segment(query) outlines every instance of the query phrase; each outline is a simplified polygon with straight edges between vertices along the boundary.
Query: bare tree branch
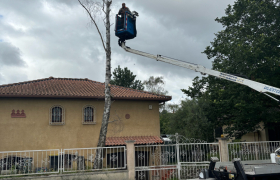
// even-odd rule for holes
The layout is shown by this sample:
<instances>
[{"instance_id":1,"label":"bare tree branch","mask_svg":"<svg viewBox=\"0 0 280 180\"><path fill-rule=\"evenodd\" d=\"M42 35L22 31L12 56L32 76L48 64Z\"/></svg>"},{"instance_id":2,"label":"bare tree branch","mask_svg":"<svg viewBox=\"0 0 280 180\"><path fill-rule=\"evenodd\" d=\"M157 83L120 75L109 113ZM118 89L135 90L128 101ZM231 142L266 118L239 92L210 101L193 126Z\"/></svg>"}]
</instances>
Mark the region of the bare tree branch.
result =
<instances>
[{"instance_id":1,"label":"bare tree branch","mask_svg":"<svg viewBox=\"0 0 280 180\"><path fill-rule=\"evenodd\" d=\"M103 38L97 25L89 10L83 5L85 4L82 4L80 0L78 0L82 7L86 10L90 17L92 21L95 25L97 29L101 39L103 47L106 53L106 50ZM104 0L103 3L104 5Z\"/></svg>"},{"instance_id":2,"label":"bare tree branch","mask_svg":"<svg viewBox=\"0 0 280 180\"><path fill-rule=\"evenodd\" d=\"M104 8L105 1L103 0L103 4L102 9L105 14L107 13L105 11Z\"/></svg>"},{"instance_id":3,"label":"bare tree branch","mask_svg":"<svg viewBox=\"0 0 280 180\"><path fill-rule=\"evenodd\" d=\"M112 121L107 122L110 123L112 123L120 120L116 120L116 119Z\"/></svg>"},{"instance_id":4,"label":"bare tree branch","mask_svg":"<svg viewBox=\"0 0 280 180\"><path fill-rule=\"evenodd\" d=\"M103 19L104 26L106 26L106 18Z\"/></svg>"}]
</instances>

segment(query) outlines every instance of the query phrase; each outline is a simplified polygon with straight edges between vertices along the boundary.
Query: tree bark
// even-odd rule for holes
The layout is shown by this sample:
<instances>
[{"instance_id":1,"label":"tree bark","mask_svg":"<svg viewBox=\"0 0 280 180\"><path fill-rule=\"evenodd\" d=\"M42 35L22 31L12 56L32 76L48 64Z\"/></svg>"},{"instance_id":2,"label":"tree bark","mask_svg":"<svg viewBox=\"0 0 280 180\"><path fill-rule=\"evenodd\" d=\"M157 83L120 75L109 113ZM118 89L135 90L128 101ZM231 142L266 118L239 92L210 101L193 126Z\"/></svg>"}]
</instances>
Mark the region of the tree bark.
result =
<instances>
[{"instance_id":1,"label":"tree bark","mask_svg":"<svg viewBox=\"0 0 280 180\"><path fill-rule=\"evenodd\" d=\"M104 111L103 115L101 128L100 131L98 143L97 147L105 147L106 138L108 126L109 119L110 117L111 101L110 84L109 85L111 78L111 55L110 36L110 13L111 9L110 8L112 1L106 0L105 3L106 8L105 13L106 17L106 21L105 25L106 29L106 49L105 47L106 55L106 64L105 83L105 100ZM100 169L102 168L102 164L100 160L101 157L102 159L102 149L100 148L101 149L97 149L94 164L94 168L96 169Z\"/></svg>"}]
</instances>

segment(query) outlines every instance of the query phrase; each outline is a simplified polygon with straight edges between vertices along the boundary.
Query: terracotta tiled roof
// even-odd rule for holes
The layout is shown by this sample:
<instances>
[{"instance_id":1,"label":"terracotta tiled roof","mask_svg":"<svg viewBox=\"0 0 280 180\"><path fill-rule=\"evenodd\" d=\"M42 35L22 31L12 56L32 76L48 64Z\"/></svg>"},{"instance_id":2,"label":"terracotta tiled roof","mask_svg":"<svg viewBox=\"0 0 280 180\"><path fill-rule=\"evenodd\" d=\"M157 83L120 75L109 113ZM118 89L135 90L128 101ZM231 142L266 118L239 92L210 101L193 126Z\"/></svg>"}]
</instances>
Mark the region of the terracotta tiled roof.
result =
<instances>
[{"instance_id":1,"label":"terracotta tiled roof","mask_svg":"<svg viewBox=\"0 0 280 180\"><path fill-rule=\"evenodd\" d=\"M164 142L157 136L129 136L127 137L108 137L107 136L105 145L107 146L111 146L126 145L125 141L131 140L135 140L135 143L133 143L137 145L142 144L161 144Z\"/></svg>"},{"instance_id":2,"label":"terracotta tiled roof","mask_svg":"<svg viewBox=\"0 0 280 180\"><path fill-rule=\"evenodd\" d=\"M4 85L0 85L0 97L32 97L55 98L85 98L100 99L104 99L104 94L105 84L87 79L57 78L50 77L50 78L36 80ZM112 99L122 99L145 100L149 100L166 101L171 100L171 96L167 96L159 95L143 91L128 88L120 87L122 86L111 85L111 93Z\"/></svg>"}]
</instances>

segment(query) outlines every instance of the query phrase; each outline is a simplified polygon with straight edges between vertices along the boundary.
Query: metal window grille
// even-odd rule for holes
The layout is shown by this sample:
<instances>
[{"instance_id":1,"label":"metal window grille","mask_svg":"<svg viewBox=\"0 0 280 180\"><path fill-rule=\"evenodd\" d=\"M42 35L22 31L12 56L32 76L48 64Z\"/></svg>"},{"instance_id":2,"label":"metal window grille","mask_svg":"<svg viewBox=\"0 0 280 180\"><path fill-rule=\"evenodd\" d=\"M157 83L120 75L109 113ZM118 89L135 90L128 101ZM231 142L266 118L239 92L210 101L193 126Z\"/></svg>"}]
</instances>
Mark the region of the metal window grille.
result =
<instances>
[{"instance_id":1,"label":"metal window grille","mask_svg":"<svg viewBox=\"0 0 280 180\"><path fill-rule=\"evenodd\" d=\"M83 124L95 124L94 112L94 108L90 106L85 106L87 107L83 108Z\"/></svg>"},{"instance_id":2,"label":"metal window grille","mask_svg":"<svg viewBox=\"0 0 280 180\"><path fill-rule=\"evenodd\" d=\"M50 115L50 125L63 125L64 123L64 109L62 107L58 106L55 106L51 108Z\"/></svg>"},{"instance_id":3,"label":"metal window grille","mask_svg":"<svg viewBox=\"0 0 280 180\"><path fill-rule=\"evenodd\" d=\"M62 108L58 107L54 107L52 110L52 122L62 122Z\"/></svg>"}]
</instances>

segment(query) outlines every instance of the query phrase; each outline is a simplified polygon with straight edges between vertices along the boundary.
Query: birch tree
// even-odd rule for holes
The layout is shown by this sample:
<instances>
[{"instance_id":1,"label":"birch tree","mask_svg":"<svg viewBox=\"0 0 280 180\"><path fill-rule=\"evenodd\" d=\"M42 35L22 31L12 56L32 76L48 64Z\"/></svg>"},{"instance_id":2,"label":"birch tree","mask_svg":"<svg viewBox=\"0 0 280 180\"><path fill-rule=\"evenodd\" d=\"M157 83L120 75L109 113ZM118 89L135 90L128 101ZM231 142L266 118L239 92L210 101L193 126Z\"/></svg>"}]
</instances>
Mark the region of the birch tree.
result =
<instances>
[{"instance_id":1,"label":"birch tree","mask_svg":"<svg viewBox=\"0 0 280 180\"><path fill-rule=\"evenodd\" d=\"M153 77L155 76L150 76L149 79L144 81L143 83L145 86L145 90L149 92L161 95L165 95L168 94L168 91L165 90L164 87L165 82L164 81L163 76Z\"/></svg>"},{"instance_id":2,"label":"birch tree","mask_svg":"<svg viewBox=\"0 0 280 180\"><path fill-rule=\"evenodd\" d=\"M97 147L104 147L105 145L106 137L108 126L110 115L111 104L110 83L109 85L111 78L111 57L110 34L110 16L112 0L100 0L100 2L95 1L83 0L85 1L79 0L78 0L80 4L85 10L89 17L90 17L91 23L93 23L97 30L100 36L101 42L104 49L104 51L106 55L106 62L105 85L105 102L101 128L100 131L98 143ZM104 16L103 20L106 32L106 37L105 42L100 31L100 29L96 22L97 15L98 16ZM101 169L102 163L100 163L102 158L101 153L102 153L102 149L97 149L96 154L94 162L94 168L97 169Z\"/></svg>"}]
</instances>

